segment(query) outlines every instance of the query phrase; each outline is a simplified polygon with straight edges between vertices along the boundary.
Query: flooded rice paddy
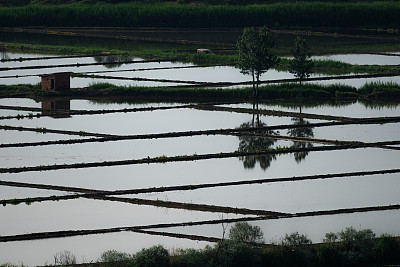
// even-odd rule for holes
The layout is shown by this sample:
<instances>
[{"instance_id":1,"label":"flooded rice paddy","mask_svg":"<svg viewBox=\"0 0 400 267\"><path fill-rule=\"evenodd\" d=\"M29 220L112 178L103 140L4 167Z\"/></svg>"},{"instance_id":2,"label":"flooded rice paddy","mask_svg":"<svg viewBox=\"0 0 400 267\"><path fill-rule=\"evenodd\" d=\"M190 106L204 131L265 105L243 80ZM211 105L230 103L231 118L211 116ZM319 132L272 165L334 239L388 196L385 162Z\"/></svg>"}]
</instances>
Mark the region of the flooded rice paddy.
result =
<instances>
[{"instance_id":1,"label":"flooded rice paddy","mask_svg":"<svg viewBox=\"0 0 400 267\"><path fill-rule=\"evenodd\" d=\"M295 232L305 234L315 242L321 242L326 232L337 232L351 226L357 229L371 228L376 234L400 235L399 158L399 106L360 102L321 104L305 104L301 107L282 103L258 104L258 109L251 103L224 104L213 106L189 105L185 103L113 103L71 99L49 99L44 102L21 98L2 98L0 102L0 212L0 264L7 262L28 265L52 264L56 253L67 250L75 254L79 263L95 261L105 250L116 250L131 253L160 243L172 251L179 248L201 248L212 244L209 238L223 238L223 226L231 227L236 220L245 220L262 228L266 242L278 242L285 234ZM101 82L130 86L170 86L202 82L243 82L251 80L233 67L225 66L202 67L180 62L143 62L140 58L107 56L66 58L40 54L2 53L0 68L15 68L0 72L0 84L36 84L40 82L40 75L65 71L82 74L110 76L93 78L71 77L71 88L80 88ZM0 41L49 45L66 45L107 49L172 49L196 50L197 46L190 42L180 45L115 39L115 34L131 36L129 32L110 32L103 28L103 38L88 38L20 33L8 33L0 36ZM242 31L181 33L150 32L134 32L132 37L215 42L234 44ZM398 65L399 55L340 54L314 58L336 60L359 65ZM364 39L335 36L306 36L309 43L332 47L361 43L379 44L381 39L370 39L367 31ZM400 82L398 77L321 81L317 83L339 83L360 87L369 82ZM293 74L269 70L260 80L291 79ZM279 35L277 45L291 46L295 35L284 32ZM64 234L68 229L80 232ZM390 117L392 121L383 121L383 117ZM267 110L281 111L278 115ZM64 114L54 113L61 108ZM152 233L137 232L146 229Z\"/></svg>"},{"instance_id":2,"label":"flooded rice paddy","mask_svg":"<svg viewBox=\"0 0 400 267\"><path fill-rule=\"evenodd\" d=\"M146 61L139 58L129 57L108 56L65 58L55 58L48 55L34 54L4 53L3 59L23 59L19 61L5 61L0 63L0 68L4 69L0 73L0 82L7 85L20 84L35 84L40 83L40 76L56 72L70 72L81 75L96 75L96 77L71 77L71 88L83 88L95 83L109 83L120 86L174 86L209 82L213 83L230 82L234 83L247 82L251 80L251 76L241 74L239 69L232 66L198 66L188 63L162 61L158 62ZM320 56L314 58L318 60L330 59L353 64L366 65L398 65L400 57L394 54L378 55L362 54L354 55L344 55ZM400 82L399 76L390 77L355 79L340 79L316 81L313 83L326 84L344 84L358 88L370 82ZM260 81L269 81L285 79L295 79L294 75L286 71L279 71L272 69L260 76ZM314 74L310 77L322 77L327 75Z\"/></svg>"},{"instance_id":3,"label":"flooded rice paddy","mask_svg":"<svg viewBox=\"0 0 400 267\"><path fill-rule=\"evenodd\" d=\"M358 102L318 105L303 105L302 112L307 118L299 118L299 107L279 104L259 104L259 110L279 110L285 112L282 116L255 115L239 112L254 107L251 103L219 105L213 110L196 105L189 106L181 103L109 103L84 100L61 100L68 103L57 104L72 110L102 110L115 112L90 115L47 116L19 119L1 119L1 126L24 127L17 130L0 130L1 144L25 144L21 147L0 147L1 177L0 195L2 200L49 197L44 201L1 206L2 223L0 227L0 236L79 230L107 229L108 233L57 238L0 242L1 262L23 263L29 265L51 263L56 253L65 250L73 251L79 262L95 261L104 250L114 249L130 253L155 244L165 245L170 250L189 247L200 248L213 243L197 240L199 236L222 238L222 224L232 226L236 218L247 218L251 224L261 226L267 242L278 242L286 233L297 232L308 235L314 242L320 242L326 232L336 232L352 226L358 229L371 228L376 234L400 235L400 212L396 207L377 211L374 207L400 204L398 189L400 185L399 174L395 171L399 166L399 143L383 146L375 145L370 147L313 151L318 148L332 147L336 144L318 142L322 139L370 143L400 140L399 123L341 124L321 127L318 123L329 121L306 114L330 115L346 118L366 118L399 117L399 105L368 105ZM40 114L43 103L28 99L0 98L0 116L32 113ZM130 191L106 198L77 198L77 189L96 190L123 190L149 188L148 193ZM246 128L251 126L274 127L260 132L274 136L266 139L250 129L241 134L193 134L197 131ZM269 149L278 149L283 147L305 149L293 153L238 156L233 153ZM136 136L143 135L141 139L121 139L98 142L83 142L96 137L79 135L79 132L117 136ZM116 163L128 160L170 159L182 155L182 161L139 162L133 161L120 165ZM114 229L118 227L140 227L163 233L164 236L134 232L136 228ZM73 144L34 144L39 142L78 139L85 141ZM165 191L169 186L204 185L200 189L188 190L182 187L171 191ZM372 207L369 212L344 213L343 209L361 208ZM150 134L173 133L190 133L176 137L167 136L150 137ZM168 234L183 234L195 236L193 240L168 236ZM19 183L28 183L27 187L5 185L4 181ZM72 165L107 162L112 166ZM282 215L276 217L258 217L271 211ZM293 141L284 137L306 137L315 139ZM41 166L62 166L55 170L39 170ZM205 159L191 159L197 155L215 155ZM65 189L47 188L43 185L64 186ZM289 127L300 123L307 126L296 129ZM134 110L145 107L154 109L145 111ZM331 215L323 215L323 211L333 211ZM23 107L25 111L16 110L11 107ZM372 172L361 176L355 172ZM290 178L308 176L306 180ZM53 200L53 196L70 198ZM221 158L217 157L221 152L228 156ZM334 177L313 177L330 174ZM23 169L23 167L38 167L39 169ZM117 111L130 108L131 112ZM340 173L351 173L341 178ZM75 166L71 168L61 168L66 165ZM220 183L237 182L232 185ZM278 178L282 181L267 181Z\"/></svg>"}]
</instances>

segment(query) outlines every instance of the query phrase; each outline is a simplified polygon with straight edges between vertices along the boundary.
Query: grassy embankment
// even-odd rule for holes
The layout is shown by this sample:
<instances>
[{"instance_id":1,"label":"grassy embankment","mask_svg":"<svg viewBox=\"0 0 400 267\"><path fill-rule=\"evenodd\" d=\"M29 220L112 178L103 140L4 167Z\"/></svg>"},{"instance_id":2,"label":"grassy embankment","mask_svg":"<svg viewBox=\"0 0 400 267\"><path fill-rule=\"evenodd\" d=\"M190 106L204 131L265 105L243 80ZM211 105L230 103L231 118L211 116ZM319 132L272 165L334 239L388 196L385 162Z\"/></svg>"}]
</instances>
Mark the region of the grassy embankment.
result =
<instances>
[{"instance_id":1,"label":"grassy embankment","mask_svg":"<svg viewBox=\"0 0 400 267\"><path fill-rule=\"evenodd\" d=\"M110 98L117 99L123 97L139 100L158 101L187 101L191 102L224 101L249 101L254 99L251 87L235 89L197 88L159 87L136 87L118 86L106 83L100 83L92 85L85 89L79 88L75 88L68 92L58 92L50 93L41 91L39 85L0 85L0 97L12 96L37 98L50 97L101 98ZM390 100L395 101L400 98L400 85L391 83L379 84L381 83L369 83L358 89L351 86L339 85L327 85L307 84L303 85L302 92L302 96L304 100L358 99L371 99ZM285 84L261 86L259 90L259 100L297 99L299 92L298 84L290 83Z\"/></svg>"}]
</instances>

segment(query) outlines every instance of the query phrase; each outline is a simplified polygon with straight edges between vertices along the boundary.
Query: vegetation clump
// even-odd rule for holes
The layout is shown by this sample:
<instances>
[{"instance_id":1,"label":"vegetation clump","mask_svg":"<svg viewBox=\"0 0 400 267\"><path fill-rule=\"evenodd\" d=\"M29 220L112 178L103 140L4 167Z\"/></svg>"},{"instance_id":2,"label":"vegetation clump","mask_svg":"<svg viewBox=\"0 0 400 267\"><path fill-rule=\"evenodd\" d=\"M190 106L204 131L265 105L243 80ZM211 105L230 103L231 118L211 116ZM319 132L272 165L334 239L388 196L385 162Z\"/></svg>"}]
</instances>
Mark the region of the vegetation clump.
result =
<instances>
[{"instance_id":1,"label":"vegetation clump","mask_svg":"<svg viewBox=\"0 0 400 267\"><path fill-rule=\"evenodd\" d=\"M98 260L98 261L107 265L108 266L122 267L126 267L133 266L133 257L127 253L114 250L110 250L103 252Z\"/></svg>"},{"instance_id":2,"label":"vegetation clump","mask_svg":"<svg viewBox=\"0 0 400 267\"><path fill-rule=\"evenodd\" d=\"M156 245L149 248L145 248L135 254L129 254L124 252L120 252L115 250L109 250L102 253L98 261L102 263L102 266L123 267L164 267L169 266L170 258L169 252L162 245Z\"/></svg>"},{"instance_id":3,"label":"vegetation clump","mask_svg":"<svg viewBox=\"0 0 400 267\"><path fill-rule=\"evenodd\" d=\"M380 264L396 264L400 263L400 241L396 238L386 235L376 238L370 229L362 230L356 230L353 228L348 228L338 233L328 233L322 244L311 244L311 240L305 235L296 232L291 234L286 234L280 244L272 245L261 247L254 246L235 240L230 239L221 241L213 247L208 246L204 249L198 250L190 249L182 250L178 250L175 255L171 258L171 266L318 266L374 266ZM243 223L248 225L244 229L253 228L247 223ZM233 228L239 229L236 224Z\"/></svg>"},{"instance_id":4,"label":"vegetation clump","mask_svg":"<svg viewBox=\"0 0 400 267\"><path fill-rule=\"evenodd\" d=\"M388 82L390 83L378 83L374 82L372 83L368 83L361 87L358 91L360 95L370 98L375 99L373 98L387 99L400 98L400 85L396 83Z\"/></svg>"}]
</instances>

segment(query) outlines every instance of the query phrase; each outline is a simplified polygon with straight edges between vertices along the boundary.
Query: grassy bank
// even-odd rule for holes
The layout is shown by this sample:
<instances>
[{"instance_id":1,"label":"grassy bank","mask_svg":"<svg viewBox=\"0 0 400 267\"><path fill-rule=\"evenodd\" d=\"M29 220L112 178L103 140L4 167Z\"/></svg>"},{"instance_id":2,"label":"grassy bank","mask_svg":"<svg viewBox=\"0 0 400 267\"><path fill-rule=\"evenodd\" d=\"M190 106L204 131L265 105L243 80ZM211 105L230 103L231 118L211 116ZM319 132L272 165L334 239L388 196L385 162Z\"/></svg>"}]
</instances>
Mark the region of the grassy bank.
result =
<instances>
[{"instance_id":1,"label":"grassy bank","mask_svg":"<svg viewBox=\"0 0 400 267\"><path fill-rule=\"evenodd\" d=\"M276 2L268 4L238 5L217 5L203 4L197 5L159 2L153 3L127 2L115 4L97 2L93 4L81 3L76 3L65 5L50 5L30 4L22 6L6 7L0 8L0 26L6 27L29 26L96 26L119 27L181 27L185 28L214 27L241 27L267 25L271 27L282 26L357 27L398 27L400 23L400 5L399 1L371 2Z\"/></svg>"},{"instance_id":2,"label":"grassy bank","mask_svg":"<svg viewBox=\"0 0 400 267\"><path fill-rule=\"evenodd\" d=\"M133 87L119 86L106 83L91 84L88 88L74 88L67 92L44 92L40 90L40 85L0 85L0 97L9 97L13 96L38 98L43 97L60 97L83 98L98 98L119 99L126 98L147 101L175 101L192 102L223 101L227 100L232 101L246 101L253 100L253 92L251 87L236 89L206 88L161 87ZM339 84L329 85L305 84L302 89L302 96L304 100L365 99L395 100L400 98L400 85L391 83L370 83L357 90L356 88ZM293 100L298 98L299 92L298 84L288 83L284 84L261 86L259 90L259 100Z\"/></svg>"}]
</instances>

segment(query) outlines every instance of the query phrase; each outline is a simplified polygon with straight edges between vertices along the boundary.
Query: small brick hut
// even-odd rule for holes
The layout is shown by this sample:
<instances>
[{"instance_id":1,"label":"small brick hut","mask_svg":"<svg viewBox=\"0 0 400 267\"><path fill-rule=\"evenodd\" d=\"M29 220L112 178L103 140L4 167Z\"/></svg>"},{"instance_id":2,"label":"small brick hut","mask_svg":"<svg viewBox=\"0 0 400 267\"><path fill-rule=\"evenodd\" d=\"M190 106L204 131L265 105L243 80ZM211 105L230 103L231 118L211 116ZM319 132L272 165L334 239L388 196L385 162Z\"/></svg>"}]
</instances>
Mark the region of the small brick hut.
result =
<instances>
[{"instance_id":1,"label":"small brick hut","mask_svg":"<svg viewBox=\"0 0 400 267\"><path fill-rule=\"evenodd\" d=\"M41 78L41 89L47 91L69 91L70 89L70 72L59 72L61 73L57 73L42 75Z\"/></svg>"}]
</instances>

